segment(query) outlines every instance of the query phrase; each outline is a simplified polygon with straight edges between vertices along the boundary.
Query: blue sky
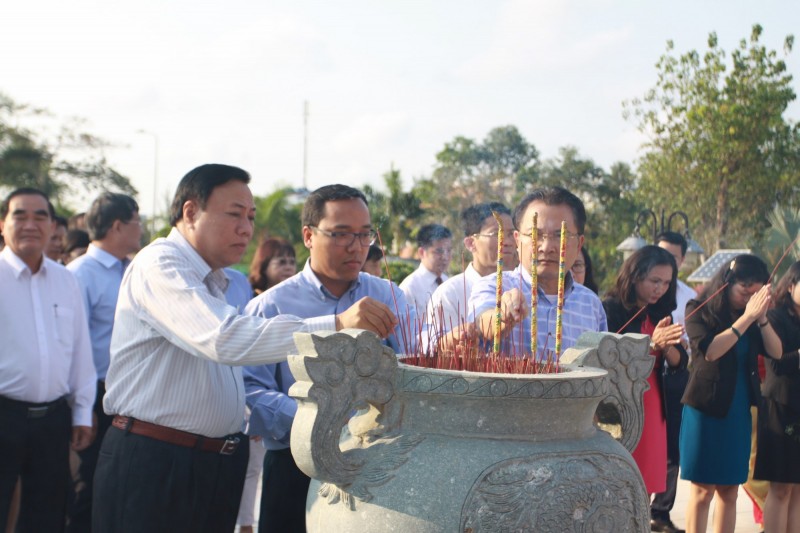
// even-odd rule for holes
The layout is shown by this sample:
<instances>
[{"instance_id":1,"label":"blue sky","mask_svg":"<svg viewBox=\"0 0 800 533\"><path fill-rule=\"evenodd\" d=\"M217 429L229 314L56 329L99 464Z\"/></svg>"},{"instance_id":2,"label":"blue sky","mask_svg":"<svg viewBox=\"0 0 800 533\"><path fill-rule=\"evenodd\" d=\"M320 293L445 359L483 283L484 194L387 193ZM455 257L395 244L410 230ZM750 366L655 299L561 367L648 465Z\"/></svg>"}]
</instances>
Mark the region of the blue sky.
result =
<instances>
[{"instance_id":1,"label":"blue sky","mask_svg":"<svg viewBox=\"0 0 800 533\"><path fill-rule=\"evenodd\" d=\"M781 51L784 37L798 28L800 2L601 1L384 1L286 2L239 0L224 2L142 0L135 2L29 0L6 2L0 13L0 90L17 100L49 108L60 117L79 116L88 120L88 129L120 145L107 151L107 158L138 186L143 214L152 213L154 138L136 131L144 128L158 137L158 193L160 211L183 173L204 162L235 163L251 172L255 194L266 194L279 185L301 185L303 164L303 101L310 101L308 183L311 189L332 182L382 184L380 177L393 163L410 185L414 178L430 174L438 151L458 134L480 140L492 127L514 124L545 158L555 157L560 146L571 144L606 169L615 161L635 162L643 136L622 117L621 101L640 96L656 82L655 64L670 38L679 52L705 48L708 33L716 30L721 46L730 51L756 22L764 25L763 43ZM787 59L791 74L800 75L799 49ZM792 105L789 117L800 119L800 105Z\"/></svg>"}]
</instances>

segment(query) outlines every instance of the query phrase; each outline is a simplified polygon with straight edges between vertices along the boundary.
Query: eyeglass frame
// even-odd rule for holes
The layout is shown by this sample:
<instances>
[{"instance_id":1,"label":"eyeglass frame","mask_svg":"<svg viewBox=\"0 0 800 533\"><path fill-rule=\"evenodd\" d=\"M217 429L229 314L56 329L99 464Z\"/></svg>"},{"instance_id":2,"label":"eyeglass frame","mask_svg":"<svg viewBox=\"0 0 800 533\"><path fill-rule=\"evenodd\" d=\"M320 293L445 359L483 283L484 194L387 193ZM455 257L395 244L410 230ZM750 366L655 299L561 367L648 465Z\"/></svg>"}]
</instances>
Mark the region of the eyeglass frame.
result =
<instances>
[{"instance_id":1,"label":"eyeglass frame","mask_svg":"<svg viewBox=\"0 0 800 533\"><path fill-rule=\"evenodd\" d=\"M547 239L550 238L554 240L560 241L561 237L561 230L554 232L549 232L537 231L537 242L543 242ZM566 233L568 241L579 237L583 235L583 233L574 232L567 231ZM531 232L533 231L529 230L526 232L518 231L519 237L524 237L530 240L532 237Z\"/></svg>"},{"instance_id":2,"label":"eyeglass frame","mask_svg":"<svg viewBox=\"0 0 800 533\"><path fill-rule=\"evenodd\" d=\"M373 244L374 244L377 238L377 230L371 229L366 232L353 232L333 231L325 230L315 226L309 225L308 228L332 239L335 246L348 247L353 245L358 237L359 244L363 247L368 247ZM350 241L344 244L336 240L345 236L349 236L351 237ZM370 241L365 243L363 239L369 237Z\"/></svg>"}]
</instances>

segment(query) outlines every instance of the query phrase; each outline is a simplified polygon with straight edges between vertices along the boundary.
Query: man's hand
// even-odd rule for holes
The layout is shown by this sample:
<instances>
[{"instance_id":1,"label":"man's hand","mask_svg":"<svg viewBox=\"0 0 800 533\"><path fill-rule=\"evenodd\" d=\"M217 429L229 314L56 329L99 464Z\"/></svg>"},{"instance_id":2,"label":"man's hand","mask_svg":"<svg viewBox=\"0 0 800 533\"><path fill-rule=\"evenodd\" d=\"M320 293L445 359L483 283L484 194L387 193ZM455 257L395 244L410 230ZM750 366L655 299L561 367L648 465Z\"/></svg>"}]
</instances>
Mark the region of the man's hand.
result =
<instances>
[{"instance_id":1,"label":"man's hand","mask_svg":"<svg viewBox=\"0 0 800 533\"><path fill-rule=\"evenodd\" d=\"M336 316L336 331L347 328L353 328L369 330L377 334L382 338L388 337L393 331L398 324L398 320L388 306L369 297L364 297L342 313Z\"/></svg>"},{"instance_id":2,"label":"man's hand","mask_svg":"<svg viewBox=\"0 0 800 533\"><path fill-rule=\"evenodd\" d=\"M512 289L503 294L501 300L501 334L506 335L530 313L530 303L525 301L523 294L519 289ZM495 315L495 309L491 309L484 312L480 315L480 332L488 339L493 335L496 316Z\"/></svg>"},{"instance_id":3,"label":"man's hand","mask_svg":"<svg viewBox=\"0 0 800 533\"><path fill-rule=\"evenodd\" d=\"M84 426L73 426L72 432L71 447L74 451L81 451L87 448L92 442L94 437L92 427Z\"/></svg>"}]
</instances>

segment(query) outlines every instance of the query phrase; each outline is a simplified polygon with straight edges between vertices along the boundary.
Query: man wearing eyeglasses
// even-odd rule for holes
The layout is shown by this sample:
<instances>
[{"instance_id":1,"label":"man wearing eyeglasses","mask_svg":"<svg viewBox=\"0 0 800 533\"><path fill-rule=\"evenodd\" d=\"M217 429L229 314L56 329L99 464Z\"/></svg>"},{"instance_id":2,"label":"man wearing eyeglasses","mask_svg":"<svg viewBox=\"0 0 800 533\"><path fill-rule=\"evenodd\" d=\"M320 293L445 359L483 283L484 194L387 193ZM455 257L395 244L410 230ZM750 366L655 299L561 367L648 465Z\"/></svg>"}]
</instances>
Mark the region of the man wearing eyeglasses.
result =
<instances>
[{"instance_id":1,"label":"man wearing eyeglasses","mask_svg":"<svg viewBox=\"0 0 800 533\"><path fill-rule=\"evenodd\" d=\"M572 347L584 331L607 331L607 320L601 301L591 290L574 282L569 271L576 259L584 242L586 215L582 201L569 191L560 187L538 189L526 195L515 209L513 216L515 228L514 235L518 246L520 265L513 271L504 273L501 313L502 333L505 337L502 348L503 353L521 355L530 353L531 326L530 321L532 284L531 267L536 258L537 288L537 358L541 359L554 350L562 220L566 223L566 271L562 350ZM496 277L488 276L475 283L469 300L470 320L477 319L481 335L487 340L492 340L496 300ZM536 244L531 239L534 213L538 214L538 236Z\"/></svg>"},{"instance_id":2,"label":"man wearing eyeglasses","mask_svg":"<svg viewBox=\"0 0 800 533\"><path fill-rule=\"evenodd\" d=\"M473 205L463 210L460 217L464 236L463 242L465 247L472 255L472 260L463 273L453 276L439 286L432 295L426 311L426 323L433 334L442 335L452 331L456 336L471 331L471 323L467 321L468 311L467 304L473 284L482 277L495 273L497 264L498 238L499 225L493 214L499 215L504 230L503 257L504 270L511 270L517 263L510 208L498 202L486 202Z\"/></svg>"},{"instance_id":3,"label":"man wearing eyeglasses","mask_svg":"<svg viewBox=\"0 0 800 533\"><path fill-rule=\"evenodd\" d=\"M433 293L448 277L446 271L449 266L452 254L452 234L447 227L437 224L430 224L421 227L417 234L418 253L420 260L420 266L400 283L400 287L406 295L406 299L415 307L418 316L424 316L425 310Z\"/></svg>"},{"instance_id":4,"label":"man wearing eyeglasses","mask_svg":"<svg viewBox=\"0 0 800 533\"><path fill-rule=\"evenodd\" d=\"M412 353L414 348L409 328L417 323L415 312L407 304L402 292L394 283L360 272L376 234L372 227L366 198L359 190L343 185L329 185L312 192L305 202L302 215L304 245L310 250L310 256L301 272L259 295L246 307L246 313L267 318L286 313L305 318L331 314L348 314L358 309L368 320L385 321L387 316L397 325L385 341L398 353ZM295 380L287 364L282 363L249 367L244 372L248 406L252 409L248 432L262 437L267 451L264 462L259 532L288 532L305 531L305 503L310 480L296 465L289 449L291 425L297 408L295 400L286 394ZM404 346L405 338L412 346Z\"/></svg>"}]
</instances>

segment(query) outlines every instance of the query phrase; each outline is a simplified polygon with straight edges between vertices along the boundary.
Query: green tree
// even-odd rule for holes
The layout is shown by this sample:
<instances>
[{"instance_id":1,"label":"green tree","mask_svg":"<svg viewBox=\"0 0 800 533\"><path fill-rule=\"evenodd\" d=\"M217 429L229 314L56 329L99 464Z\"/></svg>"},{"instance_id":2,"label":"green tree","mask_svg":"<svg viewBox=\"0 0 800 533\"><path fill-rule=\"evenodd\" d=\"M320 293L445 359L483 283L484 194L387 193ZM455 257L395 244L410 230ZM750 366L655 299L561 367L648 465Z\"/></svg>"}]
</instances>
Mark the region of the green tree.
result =
<instances>
[{"instance_id":1,"label":"green tree","mask_svg":"<svg viewBox=\"0 0 800 533\"><path fill-rule=\"evenodd\" d=\"M639 164L639 195L641 202L655 209L682 209L689 215L699 240L707 251L726 246L746 246L758 242L768 225L766 216L776 203L791 196L800 184L800 132L796 123L784 117L788 104L796 98L785 62L759 42L762 27L754 24L749 41L743 39L732 53L729 67L726 52L718 46L716 33L710 33L707 50L702 55L694 50L676 57L672 40L667 43L667 51L657 63L658 82L644 97L624 103L624 114L638 123L638 128L649 137ZM793 36L785 38L784 54L792 50Z\"/></svg>"},{"instance_id":2,"label":"green tree","mask_svg":"<svg viewBox=\"0 0 800 533\"><path fill-rule=\"evenodd\" d=\"M83 130L83 121L71 121L61 125L56 135L51 138L17 125L21 120L32 116L49 117L48 111L17 103L5 94L0 93L0 185L9 188L26 187L36 187L48 194L55 203L61 203L67 194L79 192L95 193L105 190L114 190L135 196L137 192L128 179L110 166L103 154L104 149L110 146L108 142Z\"/></svg>"},{"instance_id":3,"label":"green tree","mask_svg":"<svg viewBox=\"0 0 800 533\"><path fill-rule=\"evenodd\" d=\"M413 192L405 192L403 188L401 172L393 166L383 176L384 184L388 193L379 192L370 185L363 186L363 191L368 200L373 224L380 233L382 244L395 255L409 238L417 220L423 213L420 200Z\"/></svg>"}]
</instances>

